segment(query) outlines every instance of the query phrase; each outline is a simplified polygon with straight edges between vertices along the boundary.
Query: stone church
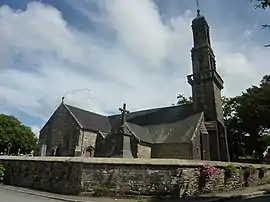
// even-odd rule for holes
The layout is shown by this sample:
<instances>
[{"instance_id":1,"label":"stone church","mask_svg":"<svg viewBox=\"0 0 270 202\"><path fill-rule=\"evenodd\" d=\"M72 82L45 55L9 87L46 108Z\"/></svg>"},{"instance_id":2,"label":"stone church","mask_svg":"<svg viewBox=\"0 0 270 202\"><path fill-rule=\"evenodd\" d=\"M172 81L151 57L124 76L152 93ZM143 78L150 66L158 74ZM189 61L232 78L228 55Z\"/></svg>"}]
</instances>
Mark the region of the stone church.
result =
<instances>
[{"instance_id":1,"label":"stone church","mask_svg":"<svg viewBox=\"0 0 270 202\"><path fill-rule=\"evenodd\" d=\"M192 88L192 93L193 103L177 106L171 106L131 112L127 111L126 104L120 109L121 113L110 116L106 116L81 109L74 106L67 105L63 101L48 121L41 130L39 139L40 155L75 156L109 157L132 158L168 158L210 160L221 161L229 161L229 156L226 129L225 127L221 99L221 90L223 87L223 81L216 68L215 56L211 47L209 28L208 24L204 16L200 15L200 11L198 9L197 16L192 22L192 26L194 46L191 50L192 62L192 74L187 76L187 79Z\"/></svg>"}]
</instances>

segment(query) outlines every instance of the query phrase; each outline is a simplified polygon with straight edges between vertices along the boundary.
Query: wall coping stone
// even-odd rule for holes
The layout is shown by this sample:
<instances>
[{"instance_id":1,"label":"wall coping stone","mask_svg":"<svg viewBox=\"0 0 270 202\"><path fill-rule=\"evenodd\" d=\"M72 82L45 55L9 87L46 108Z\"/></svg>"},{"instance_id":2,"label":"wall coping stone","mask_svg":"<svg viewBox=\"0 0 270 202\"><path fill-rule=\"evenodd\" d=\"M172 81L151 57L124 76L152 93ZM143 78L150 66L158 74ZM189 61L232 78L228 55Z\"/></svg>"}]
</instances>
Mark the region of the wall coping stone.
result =
<instances>
[{"instance_id":1,"label":"wall coping stone","mask_svg":"<svg viewBox=\"0 0 270 202\"><path fill-rule=\"evenodd\" d=\"M137 166L141 165L148 166L146 165L153 166L166 166L189 167L199 167L204 165L208 165L218 167L224 167L233 164L237 167L246 167L251 165L256 168L260 168L263 166L270 169L270 165L264 164L251 164L245 163L229 162L207 161L195 160L173 159L144 159L136 158L132 159L124 158L100 158L78 157L40 157L34 156L36 157L20 156L0 156L0 161L35 161L68 162L72 163L93 164L103 164L126 165L137 165Z\"/></svg>"}]
</instances>

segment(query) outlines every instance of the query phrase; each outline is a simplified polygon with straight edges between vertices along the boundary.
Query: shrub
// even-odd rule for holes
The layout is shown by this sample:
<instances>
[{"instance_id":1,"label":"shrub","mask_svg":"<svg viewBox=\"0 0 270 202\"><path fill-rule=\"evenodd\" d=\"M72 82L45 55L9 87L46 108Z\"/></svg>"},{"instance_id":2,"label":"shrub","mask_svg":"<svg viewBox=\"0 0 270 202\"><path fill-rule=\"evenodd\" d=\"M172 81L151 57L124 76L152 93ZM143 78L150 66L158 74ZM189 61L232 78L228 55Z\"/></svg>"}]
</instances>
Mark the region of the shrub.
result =
<instances>
[{"instance_id":1,"label":"shrub","mask_svg":"<svg viewBox=\"0 0 270 202\"><path fill-rule=\"evenodd\" d=\"M256 172L256 168L253 166L251 165L245 168L245 172L249 173L249 176L251 174L255 174Z\"/></svg>"},{"instance_id":2,"label":"shrub","mask_svg":"<svg viewBox=\"0 0 270 202\"><path fill-rule=\"evenodd\" d=\"M237 170L236 166L232 164L228 165L224 168L224 173L226 178L228 178L232 177L233 173L235 173Z\"/></svg>"},{"instance_id":3,"label":"shrub","mask_svg":"<svg viewBox=\"0 0 270 202\"><path fill-rule=\"evenodd\" d=\"M202 191L205 186L207 180L209 180L209 179L214 173L216 169L214 166L204 165L206 166L202 166L200 169L199 184L199 189Z\"/></svg>"},{"instance_id":4,"label":"shrub","mask_svg":"<svg viewBox=\"0 0 270 202\"><path fill-rule=\"evenodd\" d=\"M259 178L263 178L268 169L266 167L263 167L259 168Z\"/></svg>"},{"instance_id":5,"label":"shrub","mask_svg":"<svg viewBox=\"0 0 270 202\"><path fill-rule=\"evenodd\" d=\"M245 186L248 186L248 178L249 178L251 174L255 174L256 172L256 168L251 165L249 166L244 169L244 173L242 174L244 174Z\"/></svg>"},{"instance_id":6,"label":"shrub","mask_svg":"<svg viewBox=\"0 0 270 202\"><path fill-rule=\"evenodd\" d=\"M96 186L98 187L94 187L94 191L93 196L104 196L109 195L107 194L111 191L112 187L108 186Z\"/></svg>"},{"instance_id":7,"label":"shrub","mask_svg":"<svg viewBox=\"0 0 270 202\"><path fill-rule=\"evenodd\" d=\"M4 177L4 173L5 169L3 165L0 164L0 183L3 182Z\"/></svg>"}]
</instances>

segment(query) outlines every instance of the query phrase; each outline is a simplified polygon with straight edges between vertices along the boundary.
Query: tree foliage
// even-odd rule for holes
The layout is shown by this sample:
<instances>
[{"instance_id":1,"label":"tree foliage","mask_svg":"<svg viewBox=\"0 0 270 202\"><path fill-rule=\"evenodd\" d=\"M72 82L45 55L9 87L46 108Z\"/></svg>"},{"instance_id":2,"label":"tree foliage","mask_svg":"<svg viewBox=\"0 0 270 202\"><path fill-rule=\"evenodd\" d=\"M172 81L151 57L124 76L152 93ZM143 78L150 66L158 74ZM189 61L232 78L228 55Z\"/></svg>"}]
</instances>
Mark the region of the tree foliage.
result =
<instances>
[{"instance_id":1,"label":"tree foliage","mask_svg":"<svg viewBox=\"0 0 270 202\"><path fill-rule=\"evenodd\" d=\"M177 97L177 103L175 104L179 105L190 104L192 103L192 98L191 97L187 98L182 94L179 94Z\"/></svg>"},{"instance_id":2,"label":"tree foliage","mask_svg":"<svg viewBox=\"0 0 270 202\"><path fill-rule=\"evenodd\" d=\"M262 153L265 148L261 138L264 133L270 128L270 82L270 76L268 75L263 77L259 86L253 86L247 89L242 95L238 97L238 101L239 105L237 108L237 115L241 121L241 127L244 133L248 134L250 136L248 145L251 147L249 149L255 150L258 158L262 158Z\"/></svg>"},{"instance_id":3,"label":"tree foliage","mask_svg":"<svg viewBox=\"0 0 270 202\"><path fill-rule=\"evenodd\" d=\"M18 154L17 153L20 148L20 153L28 153L36 149L37 143L37 139L35 135L32 131L30 127L23 125L17 118L13 116L9 116L4 114L0 114L0 152L4 152L4 150L8 148L9 143L11 144L10 153Z\"/></svg>"},{"instance_id":4,"label":"tree foliage","mask_svg":"<svg viewBox=\"0 0 270 202\"><path fill-rule=\"evenodd\" d=\"M265 8L270 7L270 0L250 0L250 2L255 2L255 7L258 8L267 9Z\"/></svg>"},{"instance_id":5,"label":"tree foliage","mask_svg":"<svg viewBox=\"0 0 270 202\"><path fill-rule=\"evenodd\" d=\"M255 4L255 8L258 8L265 9L270 7L270 0L250 0L250 2L254 2ZM262 28L270 28L270 25L269 24L266 24L262 25ZM270 44L266 44L265 47L270 47Z\"/></svg>"},{"instance_id":6,"label":"tree foliage","mask_svg":"<svg viewBox=\"0 0 270 202\"><path fill-rule=\"evenodd\" d=\"M231 158L234 160L238 160L238 157L241 156L245 155L244 142L244 137L245 135L242 128L241 119L238 117L237 112L239 106L238 97L228 98L224 96L223 98L222 96L222 104L224 115L224 119L227 130L228 141L230 146L229 149Z\"/></svg>"}]
</instances>

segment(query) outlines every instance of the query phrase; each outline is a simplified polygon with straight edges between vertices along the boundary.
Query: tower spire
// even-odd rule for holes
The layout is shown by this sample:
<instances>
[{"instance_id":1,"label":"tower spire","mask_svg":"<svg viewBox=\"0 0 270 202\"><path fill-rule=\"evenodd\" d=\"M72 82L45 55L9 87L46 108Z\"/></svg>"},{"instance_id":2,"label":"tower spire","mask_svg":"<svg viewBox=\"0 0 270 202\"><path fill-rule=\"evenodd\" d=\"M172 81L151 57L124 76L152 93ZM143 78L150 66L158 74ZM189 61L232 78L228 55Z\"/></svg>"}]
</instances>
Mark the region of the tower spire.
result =
<instances>
[{"instance_id":1,"label":"tower spire","mask_svg":"<svg viewBox=\"0 0 270 202\"><path fill-rule=\"evenodd\" d=\"M188 75L188 81L192 88L192 95L194 110L203 112L209 137L210 144L210 154L211 160L216 160L229 161L229 156L228 149L226 128L224 122L224 118L221 99L221 91L223 87L223 81L221 77L218 73L216 67L215 56L213 51L211 47L210 36L210 32L208 24L205 18L200 13L199 4L199 0L196 0L197 6L197 16L192 22L192 26L194 46L191 50L192 66L193 74ZM215 125L213 131L207 123L212 123Z\"/></svg>"},{"instance_id":2,"label":"tower spire","mask_svg":"<svg viewBox=\"0 0 270 202\"><path fill-rule=\"evenodd\" d=\"M201 16L200 15L199 2L199 0L196 0L197 8L197 17Z\"/></svg>"}]
</instances>

